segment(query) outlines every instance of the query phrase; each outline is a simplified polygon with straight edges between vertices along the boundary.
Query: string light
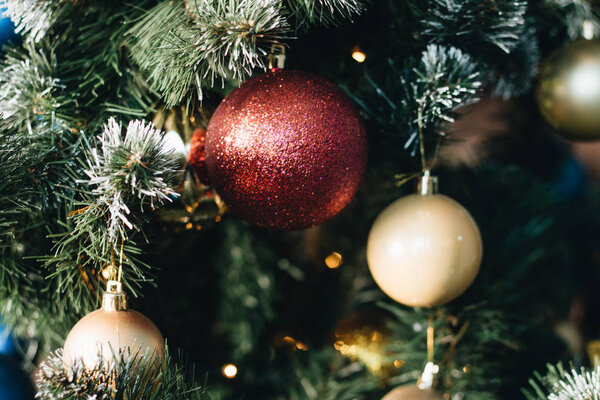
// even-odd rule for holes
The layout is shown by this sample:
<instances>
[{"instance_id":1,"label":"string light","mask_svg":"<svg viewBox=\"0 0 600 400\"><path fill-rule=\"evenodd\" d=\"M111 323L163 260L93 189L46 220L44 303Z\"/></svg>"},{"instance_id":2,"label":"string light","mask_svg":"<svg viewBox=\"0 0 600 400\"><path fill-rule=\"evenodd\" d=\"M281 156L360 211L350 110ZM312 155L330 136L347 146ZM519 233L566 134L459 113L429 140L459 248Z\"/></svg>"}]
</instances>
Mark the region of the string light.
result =
<instances>
[{"instance_id":1,"label":"string light","mask_svg":"<svg viewBox=\"0 0 600 400\"><path fill-rule=\"evenodd\" d=\"M230 364L225 364L222 368L222 373L226 378L231 379L235 378L238 372L238 371L237 367L233 364L229 363Z\"/></svg>"},{"instance_id":2,"label":"string light","mask_svg":"<svg viewBox=\"0 0 600 400\"><path fill-rule=\"evenodd\" d=\"M308 351L308 346L304 343L297 340L290 336L285 336L282 340L282 342L287 343L296 348L294 350Z\"/></svg>"},{"instance_id":3,"label":"string light","mask_svg":"<svg viewBox=\"0 0 600 400\"><path fill-rule=\"evenodd\" d=\"M101 273L103 278L108 281L110 277L111 273L111 266L106 266L106 267L102 269Z\"/></svg>"},{"instance_id":4,"label":"string light","mask_svg":"<svg viewBox=\"0 0 600 400\"><path fill-rule=\"evenodd\" d=\"M328 255L325 259L325 263L327 267L331 269L335 269L339 267L343 262L343 258L341 254L336 252L332 252L332 253Z\"/></svg>"},{"instance_id":5,"label":"string light","mask_svg":"<svg viewBox=\"0 0 600 400\"><path fill-rule=\"evenodd\" d=\"M352 49L352 57L355 61L359 63L363 63L366 59L366 55L362 50L360 47L356 46Z\"/></svg>"}]
</instances>

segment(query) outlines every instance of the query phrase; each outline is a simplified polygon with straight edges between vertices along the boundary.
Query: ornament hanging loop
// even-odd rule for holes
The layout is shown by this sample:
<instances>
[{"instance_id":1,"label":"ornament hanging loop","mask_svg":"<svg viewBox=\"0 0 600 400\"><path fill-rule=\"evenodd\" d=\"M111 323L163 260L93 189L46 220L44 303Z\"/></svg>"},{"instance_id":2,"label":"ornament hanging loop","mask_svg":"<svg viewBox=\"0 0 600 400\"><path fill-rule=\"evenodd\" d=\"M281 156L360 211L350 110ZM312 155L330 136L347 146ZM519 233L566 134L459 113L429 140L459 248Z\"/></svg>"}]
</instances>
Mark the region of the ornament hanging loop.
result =
<instances>
[{"instance_id":1,"label":"ornament hanging loop","mask_svg":"<svg viewBox=\"0 0 600 400\"><path fill-rule=\"evenodd\" d=\"M286 49L285 45L278 43L274 43L271 47L269 54L267 55L268 63L268 68L271 70L275 68L280 69L284 69L285 67L286 53L285 55Z\"/></svg>"}]
</instances>

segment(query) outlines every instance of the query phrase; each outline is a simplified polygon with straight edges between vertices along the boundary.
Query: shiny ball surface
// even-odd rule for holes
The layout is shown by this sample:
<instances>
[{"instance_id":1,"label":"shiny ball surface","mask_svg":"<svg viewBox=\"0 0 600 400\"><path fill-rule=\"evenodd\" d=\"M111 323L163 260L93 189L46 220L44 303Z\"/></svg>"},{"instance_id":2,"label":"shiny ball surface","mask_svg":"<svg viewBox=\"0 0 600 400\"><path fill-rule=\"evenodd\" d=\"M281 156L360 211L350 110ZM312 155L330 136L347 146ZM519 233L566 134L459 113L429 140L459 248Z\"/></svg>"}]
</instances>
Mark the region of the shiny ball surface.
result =
<instances>
[{"instance_id":1,"label":"shiny ball surface","mask_svg":"<svg viewBox=\"0 0 600 400\"><path fill-rule=\"evenodd\" d=\"M375 281L382 290L395 301L410 306L431 307L449 302L464 292L476 277L480 266L482 255L482 241L478 227L469 213L460 204L448 197L440 194L426 195L414 195L403 197L388 206L377 218L369 234L367 246L367 258L370 271Z\"/></svg>"},{"instance_id":2,"label":"shiny ball surface","mask_svg":"<svg viewBox=\"0 0 600 400\"><path fill-rule=\"evenodd\" d=\"M564 137L571 140L600 140L600 40L578 40L556 51L545 60L540 69L539 78L536 94L539 109L547 121Z\"/></svg>"},{"instance_id":3,"label":"shiny ball surface","mask_svg":"<svg viewBox=\"0 0 600 400\"><path fill-rule=\"evenodd\" d=\"M85 316L73 327L66 340L64 345L63 362L67 367L72 365L76 360L81 360L87 369L93 369L99 364L99 354L104 362L114 359L113 354L118 355L119 351L123 354L129 354L134 355L138 353L142 355L148 350L148 354L153 354L163 360L165 356L165 342L157 327L145 315L133 310L111 311L100 309Z\"/></svg>"},{"instance_id":4,"label":"shiny ball surface","mask_svg":"<svg viewBox=\"0 0 600 400\"><path fill-rule=\"evenodd\" d=\"M441 400L444 398L437 391L430 389L426 389L424 390L420 389L415 385L407 385L396 388L384 396L381 400Z\"/></svg>"},{"instance_id":5,"label":"shiny ball surface","mask_svg":"<svg viewBox=\"0 0 600 400\"><path fill-rule=\"evenodd\" d=\"M249 80L226 97L215 112L207 128L206 149L206 164L210 181L231 210L250 222L263 227L282 230L296 230L319 225L340 212L351 200L358 189L367 162L367 142L363 124L353 103L337 86L315 74L297 71L276 70Z\"/></svg>"}]
</instances>

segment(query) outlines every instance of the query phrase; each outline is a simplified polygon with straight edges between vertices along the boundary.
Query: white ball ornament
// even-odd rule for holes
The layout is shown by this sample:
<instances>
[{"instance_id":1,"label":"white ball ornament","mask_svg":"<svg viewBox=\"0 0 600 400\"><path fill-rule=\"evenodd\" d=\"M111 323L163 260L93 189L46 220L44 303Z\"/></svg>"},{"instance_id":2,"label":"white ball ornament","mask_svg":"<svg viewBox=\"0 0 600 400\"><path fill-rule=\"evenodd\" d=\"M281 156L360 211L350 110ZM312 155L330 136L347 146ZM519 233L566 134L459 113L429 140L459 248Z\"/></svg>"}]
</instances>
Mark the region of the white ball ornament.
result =
<instances>
[{"instance_id":1,"label":"white ball ornament","mask_svg":"<svg viewBox=\"0 0 600 400\"><path fill-rule=\"evenodd\" d=\"M83 318L73 327L64 344L63 363L67 368L80 360L86 369L92 370L102 363L106 364L115 361L115 357L138 354L142 356L148 355L155 358L157 365L165 359L165 342L158 328L145 315L127 308L126 297L120 282L109 281L107 292L104 294L102 308L87 315Z\"/></svg>"},{"instance_id":2,"label":"white ball ornament","mask_svg":"<svg viewBox=\"0 0 600 400\"><path fill-rule=\"evenodd\" d=\"M403 197L390 205L378 216L370 232L367 247L367 258L369 267L374 280L385 293L397 302L410 306L431 307L447 303L462 294L470 285L477 275L482 257L482 242L479 230L475 222L467 210L451 198L437 193L437 179L426 173L422 179L420 193Z\"/></svg>"}]
</instances>

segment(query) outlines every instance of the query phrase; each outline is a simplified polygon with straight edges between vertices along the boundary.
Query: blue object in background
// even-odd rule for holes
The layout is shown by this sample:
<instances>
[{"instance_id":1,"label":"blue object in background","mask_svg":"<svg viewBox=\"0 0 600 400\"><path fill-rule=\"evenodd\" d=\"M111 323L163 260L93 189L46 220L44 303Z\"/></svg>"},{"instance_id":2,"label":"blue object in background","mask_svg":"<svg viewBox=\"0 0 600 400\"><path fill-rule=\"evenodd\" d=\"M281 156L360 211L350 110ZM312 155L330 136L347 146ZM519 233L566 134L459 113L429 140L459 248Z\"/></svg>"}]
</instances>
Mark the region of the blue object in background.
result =
<instances>
[{"instance_id":1,"label":"blue object in background","mask_svg":"<svg viewBox=\"0 0 600 400\"><path fill-rule=\"evenodd\" d=\"M13 356L17 356L17 349L15 344L15 339L8 328L0 322L0 355Z\"/></svg>"},{"instance_id":2,"label":"blue object in background","mask_svg":"<svg viewBox=\"0 0 600 400\"><path fill-rule=\"evenodd\" d=\"M0 47L8 43L8 42L17 38L15 31L15 27L10 18L5 16L6 8L0 8Z\"/></svg>"},{"instance_id":3,"label":"blue object in background","mask_svg":"<svg viewBox=\"0 0 600 400\"><path fill-rule=\"evenodd\" d=\"M581 164L574 158L567 158L562 163L560 167L560 171L554 183L554 188L563 200L571 200L580 197L585 193L587 186L587 179L586 172Z\"/></svg>"},{"instance_id":4,"label":"blue object in background","mask_svg":"<svg viewBox=\"0 0 600 400\"><path fill-rule=\"evenodd\" d=\"M0 400L33 400L35 393L33 385L30 378L19 366L15 361L8 357L0 355Z\"/></svg>"}]
</instances>

